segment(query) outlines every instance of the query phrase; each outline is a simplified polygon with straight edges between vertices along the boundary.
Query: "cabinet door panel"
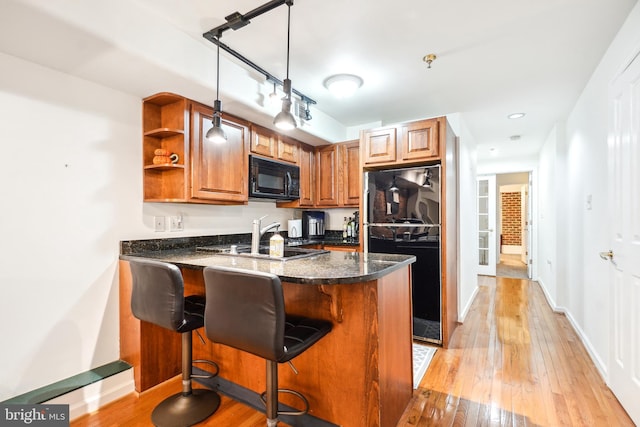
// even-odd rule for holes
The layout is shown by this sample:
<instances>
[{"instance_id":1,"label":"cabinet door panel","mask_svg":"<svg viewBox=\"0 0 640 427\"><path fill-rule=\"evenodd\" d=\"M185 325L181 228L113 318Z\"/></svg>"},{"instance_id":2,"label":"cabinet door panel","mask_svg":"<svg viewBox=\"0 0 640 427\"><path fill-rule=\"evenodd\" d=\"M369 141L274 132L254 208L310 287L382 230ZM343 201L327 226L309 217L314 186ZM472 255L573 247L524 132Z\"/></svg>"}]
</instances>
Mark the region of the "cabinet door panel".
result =
<instances>
[{"instance_id":1,"label":"cabinet door panel","mask_svg":"<svg viewBox=\"0 0 640 427\"><path fill-rule=\"evenodd\" d=\"M359 141L357 141L342 144L340 153L342 170L339 174L342 181L341 191L342 189L341 204L347 206L359 206L361 188L360 179L361 174L359 160Z\"/></svg>"},{"instance_id":2,"label":"cabinet door panel","mask_svg":"<svg viewBox=\"0 0 640 427\"><path fill-rule=\"evenodd\" d=\"M279 137L277 143L277 154L278 152L277 159L293 163L298 163L298 143L294 140L284 137Z\"/></svg>"},{"instance_id":3,"label":"cabinet door panel","mask_svg":"<svg viewBox=\"0 0 640 427\"><path fill-rule=\"evenodd\" d=\"M299 206L314 206L314 201L315 165L315 159L313 150L311 148L299 147L300 155L299 159L300 165L300 193Z\"/></svg>"},{"instance_id":4,"label":"cabinet door panel","mask_svg":"<svg viewBox=\"0 0 640 427\"><path fill-rule=\"evenodd\" d=\"M337 146L331 145L319 148L316 154L318 158L317 163L318 167L317 174L317 179L316 206L338 206L338 186L337 173L338 169L337 158Z\"/></svg>"},{"instance_id":5,"label":"cabinet door panel","mask_svg":"<svg viewBox=\"0 0 640 427\"><path fill-rule=\"evenodd\" d=\"M435 120L426 120L403 126L402 129L402 160L414 160L431 158L438 156L438 122Z\"/></svg>"},{"instance_id":6,"label":"cabinet door panel","mask_svg":"<svg viewBox=\"0 0 640 427\"><path fill-rule=\"evenodd\" d=\"M372 164L390 162L394 162L397 156L396 153L397 147L396 128L388 128L364 132L363 145L364 143L364 164Z\"/></svg>"},{"instance_id":7,"label":"cabinet door panel","mask_svg":"<svg viewBox=\"0 0 640 427\"><path fill-rule=\"evenodd\" d=\"M251 125L251 136L250 151L253 153L269 157L274 157L274 149L277 143L277 135L273 131L256 125Z\"/></svg>"},{"instance_id":8,"label":"cabinet door panel","mask_svg":"<svg viewBox=\"0 0 640 427\"><path fill-rule=\"evenodd\" d=\"M192 147L193 159L191 196L195 199L215 200L222 202L246 202L248 198L248 180L247 149L248 127L239 121L232 121L228 118L223 118L222 127L227 136L226 143L219 144L211 143L204 138L207 132L211 127L212 109L197 104L193 109L193 132Z\"/></svg>"}]
</instances>

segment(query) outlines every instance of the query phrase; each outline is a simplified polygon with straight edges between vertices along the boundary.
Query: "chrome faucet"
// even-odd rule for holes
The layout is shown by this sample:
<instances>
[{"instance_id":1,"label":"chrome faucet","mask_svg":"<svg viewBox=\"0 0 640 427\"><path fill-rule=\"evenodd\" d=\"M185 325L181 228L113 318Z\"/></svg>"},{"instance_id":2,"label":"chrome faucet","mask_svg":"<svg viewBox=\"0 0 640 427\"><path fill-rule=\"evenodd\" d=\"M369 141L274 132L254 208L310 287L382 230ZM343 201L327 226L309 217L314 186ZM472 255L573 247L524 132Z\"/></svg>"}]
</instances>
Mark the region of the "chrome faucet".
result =
<instances>
[{"instance_id":1,"label":"chrome faucet","mask_svg":"<svg viewBox=\"0 0 640 427\"><path fill-rule=\"evenodd\" d=\"M253 222L252 233L251 254L255 255L259 253L260 240L264 233L273 228L278 227L281 225L279 222L275 222L266 226L261 229L261 220L268 216L266 215L258 219L254 219Z\"/></svg>"}]
</instances>

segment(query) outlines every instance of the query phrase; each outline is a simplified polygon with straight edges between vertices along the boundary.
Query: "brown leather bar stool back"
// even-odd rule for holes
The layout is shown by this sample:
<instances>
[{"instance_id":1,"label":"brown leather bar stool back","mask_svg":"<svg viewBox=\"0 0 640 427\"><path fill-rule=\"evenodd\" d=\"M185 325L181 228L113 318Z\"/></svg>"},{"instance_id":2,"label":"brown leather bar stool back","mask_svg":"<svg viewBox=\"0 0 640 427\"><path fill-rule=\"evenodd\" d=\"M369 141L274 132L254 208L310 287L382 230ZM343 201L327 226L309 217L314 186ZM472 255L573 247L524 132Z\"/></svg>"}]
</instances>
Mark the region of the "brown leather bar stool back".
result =
<instances>
[{"instance_id":1,"label":"brown leather bar stool back","mask_svg":"<svg viewBox=\"0 0 640 427\"><path fill-rule=\"evenodd\" d=\"M192 389L192 363L197 362L192 360L192 331L204 325L205 296L196 295L184 297L184 284L181 272L175 265L152 260L130 260L132 278L131 310L134 316L139 319L182 334L182 392L169 397L155 407L150 418L155 426L190 426L204 420L215 412L220 404L220 396L210 389ZM200 361L215 365L217 374L217 365L209 361Z\"/></svg>"},{"instance_id":2,"label":"brown leather bar stool back","mask_svg":"<svg viewBox=\"0 0 640 427\"><path fill-rule=\"evenodd\" d=\"M205 327L206 335L211 341L251 353L266 360L267 370L267 391L261 395L266 405L267 426L271 427L276 426L278 414L295 415L304 415L308 409L308 401L303 395L295 391L286 389L278 389L277 364L288 362L312 346L332 329L332 325L329 321L286 315L282 286L279 277L272 274L222 267L205 267L204 274L207 302L205 310ZM300 411L278 411L278 392L286 392L294 395L301 399L306 407Z\"/></svg>"}]
</instances>

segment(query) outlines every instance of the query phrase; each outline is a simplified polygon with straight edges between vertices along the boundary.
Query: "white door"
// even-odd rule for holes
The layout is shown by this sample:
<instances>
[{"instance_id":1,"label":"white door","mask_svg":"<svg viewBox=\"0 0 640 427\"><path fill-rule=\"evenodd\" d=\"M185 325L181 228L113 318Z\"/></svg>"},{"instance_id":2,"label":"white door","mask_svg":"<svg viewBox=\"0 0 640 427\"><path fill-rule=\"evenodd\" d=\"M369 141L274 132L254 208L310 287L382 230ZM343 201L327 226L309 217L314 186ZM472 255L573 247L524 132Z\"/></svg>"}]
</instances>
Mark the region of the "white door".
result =
<instances>
[{"instance_id":1,"label":"white door","mask_svg":"<svg viewBox=\"0 0 640 427\"><path fill-rule=\"evenodd\" d=\"M478 177L477 182L478 242L478 255L479 259L478 274L492 276L496 275L496 216L496 175Z\"/></svg>"},{"instance_id":2,"label":"white door","mask_svg":"<svg viewBox=\"0 0 640 427\"><path fill-rule=\"evenodd\" d=\"M610 328L609 386L636 424L640 426L640 406L639 402L640 390L640 57L636 57L635 61L613 82L610 95L609 148L609 196L611 253L603 252L601 256L610 259L611 315Z\"/></svg>"},{"instance_id":3,"label":"white door","mask_svg":"<svg viewBox=\"0 0 640 427\"><path fill-rule=\"evenodd\" d=\"M529 172L528 183L521 186L521 222L522 226L521 233L521 246L522 244L521 260L527 267L527 277L531 278L532 255L531 248L531 209L531 188L530 190L531 182L531 175Z\"/></svg>"},{"instance_id":4,"label":"white door","mask_svg":"<svg viewBox=\"0 0 640 427\"><path fill-rule=\"evenodd\" d=\"M521 227L521 260L524 264L528 264L528 252L527 231L528 227L527 204L527 185L523 185L520 187Z\"/></svg>"}]
</instances>

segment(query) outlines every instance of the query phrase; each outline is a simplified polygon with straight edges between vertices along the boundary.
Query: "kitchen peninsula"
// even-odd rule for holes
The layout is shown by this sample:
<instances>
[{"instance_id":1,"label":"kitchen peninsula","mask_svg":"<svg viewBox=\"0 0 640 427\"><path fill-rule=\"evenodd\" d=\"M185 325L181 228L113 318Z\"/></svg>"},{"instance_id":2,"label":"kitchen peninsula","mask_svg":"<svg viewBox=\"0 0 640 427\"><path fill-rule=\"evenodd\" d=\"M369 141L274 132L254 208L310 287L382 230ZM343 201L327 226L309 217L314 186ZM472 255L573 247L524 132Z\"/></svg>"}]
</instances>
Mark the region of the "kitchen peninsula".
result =
<instances>
[{"instance_id":1,"label":"kitchen peninsula","mask_svg":"<svg viewBox=\"0 0 640 427\"><path fill-rule=\"evenodd\" d=\"M276 274L282 279L287 312L329 320L333 323L333 330L309 350L293 360L298 376L285 364L279 367L280 388L291 388L304 394L310 402L309 414L328 423L344 426L395 426L412 395L412 340L410 264L416 260L413 256L330 251L299 259L277 260L225 255L196 250L202 242L191 245L169 245L141 251L132 250L132 245L121 245L120 270L120 318L121 358L133 365L136 389L141 392L180 373L180 337L176 334L134 318L130 311L131 277L128 260L134 257L152 258L176 264L182 271L185 282L185 294L204 294L203 268L210 265L228 266ZM263 360L253 355L207 341L204 345L194 338L193 358L213 360L220 366L219 383L226 384L220 391L235 397L233 390L242 390L256 396L265 390L265 365ZM285 395L281 395L281 401L288 403Z\"/></svg>"}]
</instances>

